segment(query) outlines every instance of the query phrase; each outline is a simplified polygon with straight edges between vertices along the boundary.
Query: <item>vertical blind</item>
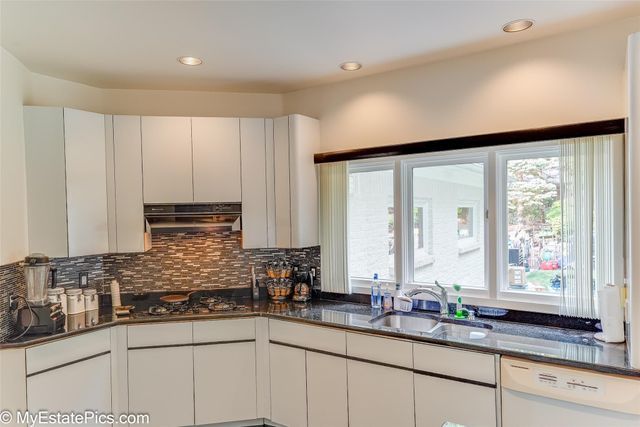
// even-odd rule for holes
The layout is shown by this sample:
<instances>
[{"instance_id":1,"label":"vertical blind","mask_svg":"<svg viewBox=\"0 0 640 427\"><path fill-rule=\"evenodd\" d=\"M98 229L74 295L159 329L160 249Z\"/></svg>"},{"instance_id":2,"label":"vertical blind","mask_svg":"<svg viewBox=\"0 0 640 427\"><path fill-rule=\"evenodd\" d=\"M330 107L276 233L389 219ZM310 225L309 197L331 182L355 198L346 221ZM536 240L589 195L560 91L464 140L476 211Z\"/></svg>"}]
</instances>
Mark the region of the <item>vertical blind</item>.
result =
<instances>
[{"instance_id":1,"label":"vertical blind","mask_svg":"<svg viewBox=\"0 0 640 427\"><path fill-rule=\"evenodd\" d=\"M598 318L596 294L606 284L623 284L617 282L622 281L622 245L620 228L622 224L622 175L620 171L622 164L622 136L600 136L562 140L560 161L561 177L563 261L563 288L561 314L570 316Z\"/></svg>"},{"instance_id":2,"label":"vertical blind","mask_svg":"<svg viewBox=\"0 0 640 427\"><path fill-rule=\"evenodd\" d=\"M349 293L349 285L347 267L347 233L348 179L348 167L347 162L337 162L335 163L326 163L319 165L319 185L320 201L319 205L321 260L322 258L321 269L322 276L321 287L324 292Z\"/></svg>"}]
</instances>

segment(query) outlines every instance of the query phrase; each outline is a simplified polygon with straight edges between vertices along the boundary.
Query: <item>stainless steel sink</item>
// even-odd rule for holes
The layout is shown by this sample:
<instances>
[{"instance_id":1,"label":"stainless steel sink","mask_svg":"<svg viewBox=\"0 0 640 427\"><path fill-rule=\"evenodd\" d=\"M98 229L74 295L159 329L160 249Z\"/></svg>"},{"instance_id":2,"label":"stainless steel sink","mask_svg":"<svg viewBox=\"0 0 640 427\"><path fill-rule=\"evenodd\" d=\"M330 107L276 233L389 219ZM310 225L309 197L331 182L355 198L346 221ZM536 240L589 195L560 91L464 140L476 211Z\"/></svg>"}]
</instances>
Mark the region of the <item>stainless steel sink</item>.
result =
<instances>
[{"instance_id":1,"label":"stainless steel sink","mask_svg":"<svg viewBox=\"0 0 640 427\"><path fill-rule=\"evenodd\" d=\"M410 331L421 332L431 334L440 324L439 320L434 318L413 316L405 314L386 314L386 313L371 320L372 326L381 326L395 329L401 331Z\"/></svg>"},{"instance_id":2,"label":"stainless steel sink","mask_svg":"<svg viewBox=\"0 0 640 427\"><path fill-rule=\"evenodd\" d=\"M491 330L493 326L476 320L459 319L421 313L407 313L391 311L382 314L369 321L374 327L389 328L401 332L417 332L423 334L435 335L441 332L446 327L451 329L451 327L463 329L469 328Z\"/></svg>"}]
</instances>

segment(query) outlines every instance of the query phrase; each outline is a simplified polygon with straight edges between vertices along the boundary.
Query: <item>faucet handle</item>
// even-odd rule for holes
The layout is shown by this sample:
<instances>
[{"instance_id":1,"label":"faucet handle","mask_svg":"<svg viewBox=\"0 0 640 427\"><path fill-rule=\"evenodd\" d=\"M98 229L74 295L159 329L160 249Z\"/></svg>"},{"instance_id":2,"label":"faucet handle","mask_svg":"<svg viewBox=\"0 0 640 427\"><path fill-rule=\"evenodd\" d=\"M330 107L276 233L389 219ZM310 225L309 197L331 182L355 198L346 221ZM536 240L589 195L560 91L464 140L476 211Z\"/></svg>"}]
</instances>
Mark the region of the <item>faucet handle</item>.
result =
<instances>
[{"instance_id":1,"label":"faucet handle","mask_svg":"<svg viewBox=\"0 0 640 427\"><path fill-rule=\"evenodd\" d=\"M438 287L443 294L447 294L447 292L445 288L441 285L439 283L436 279L435 282L436 287Z\"/></svg>"}]
</instances>

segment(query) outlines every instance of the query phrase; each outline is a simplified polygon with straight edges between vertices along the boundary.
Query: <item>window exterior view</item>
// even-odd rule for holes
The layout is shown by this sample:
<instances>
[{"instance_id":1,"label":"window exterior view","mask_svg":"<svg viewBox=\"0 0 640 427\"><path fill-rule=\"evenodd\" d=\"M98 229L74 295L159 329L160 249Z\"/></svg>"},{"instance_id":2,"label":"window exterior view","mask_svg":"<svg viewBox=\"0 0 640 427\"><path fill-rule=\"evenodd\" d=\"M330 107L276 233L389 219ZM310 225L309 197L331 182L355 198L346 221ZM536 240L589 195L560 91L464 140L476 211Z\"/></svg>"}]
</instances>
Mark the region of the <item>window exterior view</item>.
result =
<instances>
[{"instance_id":1,"label":"window exterior view","mask_svg":"<svg viewBox=\"0 0 640 427\"><path fill-rule=\"evenodd\" d=\"M420 228L414 226L413 263L413 282L432 283L437 280L448 283L463 283L467 286L483 288L485 280L484 256L484 166L481 162L465 164L439 165L412 168L412 196L415 221ZM416 237L426 236L427 244L424 244L424 237L416 242Z\"/></svg>"},{"instance_id":2,"label":"window exterior view","mask_svg":"<svg viewBox=\"0 0 640 427\"><path fill-rule=\"evenodd\" d=\"M563 260L561 232L562 222L562 205L560 195L560 175L559 158L556 156L515 159L507 161L507 194L508 266L508 289L537 292L559 293L561 289Z\"/></svg>"},{"instance_id":3,"label":"window exterior view","mask_svg":"<svg viewBox=\"0 0 640 427\"><path fill-rule=\"evenodd\" d=\"M391 281L395 280L394 257L394 221L393 208L394 204L393 181L393 169L384 169L350 173L349 180L348 208L349 212L348 218L349 248L348 254L350 275L355 278L371 279L376 272L380 279Z\"/></svg>"}]
</instances>

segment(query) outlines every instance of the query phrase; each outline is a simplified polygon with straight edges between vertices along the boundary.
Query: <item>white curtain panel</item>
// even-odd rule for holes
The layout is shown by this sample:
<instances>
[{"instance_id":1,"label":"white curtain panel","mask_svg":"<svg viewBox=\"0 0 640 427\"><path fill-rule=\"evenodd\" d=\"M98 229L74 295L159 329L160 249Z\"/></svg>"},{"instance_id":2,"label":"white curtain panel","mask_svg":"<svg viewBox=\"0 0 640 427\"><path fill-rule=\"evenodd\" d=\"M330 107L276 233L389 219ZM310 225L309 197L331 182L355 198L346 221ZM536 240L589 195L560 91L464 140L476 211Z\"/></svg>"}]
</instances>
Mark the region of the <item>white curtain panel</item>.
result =
<instances>
[{"instance_id":1,"label":"white curtain panel","mask_svg":"<svg viewBox=\"0 0 640 427\"><path fill-rule=\"evenodd\" d=\"M347 273L347 244L348 166L347 162L338 162L334 163L327 163L319 165L320 207L320 223L321 271L322 275L321 288L323 292L344 293L349 293L349 287Z\"/></svg>"},{"instance_id":2,"label":"white curtain panel","mask_svg":"<svg viewBox=\"0 0 640 427\"><path fill-rule=\"evenodd\" d=\"M564 284L561 309L562 315L590 318L597 318L598 314L596 297L598 289L609 283L615 283L620 279L621 249L622 245L621 220L622 204L620 200L622 192L622 178L617 151L621 151L621 136L597 136L562 141L560 161L561 176L562 220L562 239L564 247L563 278Z\"/></svg>"}]
</instances>

